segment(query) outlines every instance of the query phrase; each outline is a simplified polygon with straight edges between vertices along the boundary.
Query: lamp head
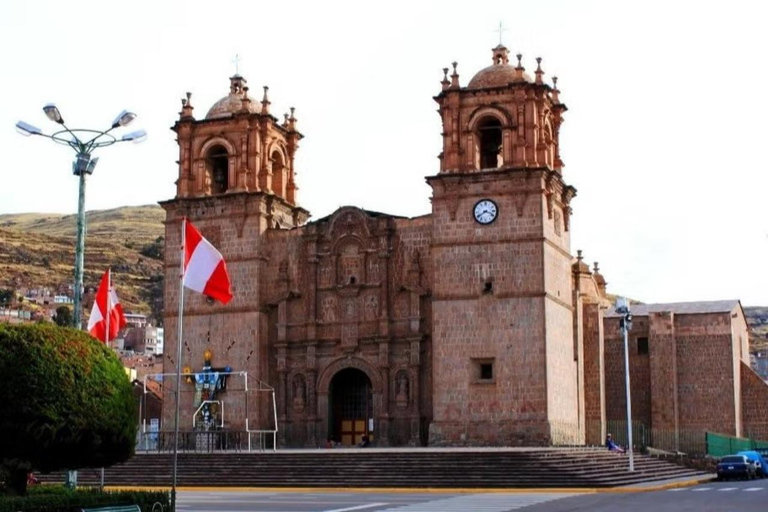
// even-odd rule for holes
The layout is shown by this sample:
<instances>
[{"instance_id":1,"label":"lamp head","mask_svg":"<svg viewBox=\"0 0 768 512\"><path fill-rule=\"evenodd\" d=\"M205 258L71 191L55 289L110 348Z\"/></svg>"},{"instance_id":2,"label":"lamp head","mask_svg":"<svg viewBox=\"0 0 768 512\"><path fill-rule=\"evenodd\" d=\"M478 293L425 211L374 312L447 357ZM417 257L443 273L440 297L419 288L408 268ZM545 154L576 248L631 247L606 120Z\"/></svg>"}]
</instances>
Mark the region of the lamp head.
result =
<instances>
[{"instance_id":1,"label":"lamp head","mask_svg":"<svg viewBox=\"0 0 768 512\"><path fill-rule=\"evenodd\" d=\"M49 119L57 123L62 124L64 122L59 110L54 103L49 103L43 107L44 112Z\"/></svg>"},{"instance_id":2,"label":"lamp head","mask_svg":"<svg viewBox=\"0 0 768 512\"><path fill-rule=\"evenodd\" d=\"M18 121L16 124L16 128L17 132L24 136L37 135L42 135L42 130L30 124L23 121Z\"/></svg>"},{"instance_id":3,"label":"lamp head","mask_svg":"<svg viewBox=\"0 0 768 512\"><path fill-rule=\"evenodd\" d=\"M118 126L122 127L126 126L132 122L136 118L136 114L128 111L124 109L115 119L112 124L112 128L117 128Z\"/></svg>"},{"instance_id":4,"label":"lamp head","mask_svg":"<svg viewBox=\"0 0 768 512\"><path fill-rule=\"evenodd\" d=\"M629 304L628 300L624 297L617 297L615 311L620 314L625 314L629 313L630 309L629 308Z\"/></svg>"},{"instance_id":5,"label":"lamp head","mask_svg":"<svg viewBox=\"0 0 768 512\"><path fill-rule=\"evenodd\" d=\"M131 141L134 143L140 143L147 139L147 135L146 131L144 129L129 133L125 135L120 139L123 141Z\"/></svg>"}]
</instances>

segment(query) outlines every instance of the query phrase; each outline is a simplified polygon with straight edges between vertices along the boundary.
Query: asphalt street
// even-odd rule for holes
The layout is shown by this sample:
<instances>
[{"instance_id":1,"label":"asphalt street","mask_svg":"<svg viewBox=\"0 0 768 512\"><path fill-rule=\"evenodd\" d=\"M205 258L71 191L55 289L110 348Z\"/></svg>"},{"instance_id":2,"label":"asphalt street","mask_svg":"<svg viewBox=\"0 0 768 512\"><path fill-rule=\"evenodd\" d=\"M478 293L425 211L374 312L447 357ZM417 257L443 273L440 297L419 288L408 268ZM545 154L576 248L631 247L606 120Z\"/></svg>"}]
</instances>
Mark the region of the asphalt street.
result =
<instances>
[{"instance_id":1,"label":"asphalt street","mask_svg":"<svg viewBox=\"0 0 768 512\"><path fill-rule=\"evenodd\" d=\"M764 509L768 500L768 479L740 482L714 482L696 486L649 492L621 492L578 494L574 493L520 492L469 493L387 492L350 491L346 492L244 491L179 491L177 509L181 512L356 512L503 512L524 509L528 512L613 511L631 512L638 511L707 511L718 512L747 509Z\"/></svg>"}]
</instances>

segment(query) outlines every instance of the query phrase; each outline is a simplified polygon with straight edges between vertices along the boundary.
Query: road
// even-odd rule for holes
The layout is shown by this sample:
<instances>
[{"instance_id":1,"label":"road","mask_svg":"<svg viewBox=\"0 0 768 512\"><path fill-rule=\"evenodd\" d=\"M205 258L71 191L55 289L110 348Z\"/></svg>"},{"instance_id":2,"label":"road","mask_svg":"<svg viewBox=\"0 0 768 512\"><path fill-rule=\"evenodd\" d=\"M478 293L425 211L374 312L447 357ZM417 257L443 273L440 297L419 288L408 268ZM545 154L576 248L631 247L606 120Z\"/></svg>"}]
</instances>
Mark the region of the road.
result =
<instances>
[{"instance_id":1,"label":"road","mask_svg":"<svg viewBox=\"0 0 768 512\"><path fill-rule=\"evenodd\" d=\"M602 511L641 512L691 511L762 510L768 502L768 480L754 480L745 482L716 482L690 487L650 492L577 494L573 493L520 492L510 493L472 493L460 494L441 492L380 492L352 491L346 492L244 491L179 491L177 507L179 512L388 512L502 512L523 509L527 512L551 512Z\"/></svg>"}]
</instances>

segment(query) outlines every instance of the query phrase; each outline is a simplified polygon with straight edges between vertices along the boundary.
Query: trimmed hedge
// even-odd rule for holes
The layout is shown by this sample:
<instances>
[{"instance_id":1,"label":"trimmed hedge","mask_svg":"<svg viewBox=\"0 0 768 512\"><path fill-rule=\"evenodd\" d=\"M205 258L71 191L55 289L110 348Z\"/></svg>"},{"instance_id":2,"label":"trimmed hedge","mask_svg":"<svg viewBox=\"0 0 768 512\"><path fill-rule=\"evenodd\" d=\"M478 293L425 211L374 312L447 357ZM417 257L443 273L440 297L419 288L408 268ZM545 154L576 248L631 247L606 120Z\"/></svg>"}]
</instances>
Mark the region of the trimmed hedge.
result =
<instances>
[{"instance_id":1,"label":"trimmed hedge","mask_svg":"<svg viewBox=\"0 0 768 512\"><path fill-rule=\"evenodd\" d=\"M113 352L86 332L47 324L19 325L0 324L0 373L3 379L3 398L0 403L0 461L10 476L9 487L23 494L19 480L30 469L46 472L59 470L109 466L126 460L133 454L137 420L131 385L121 363Z\"/></svg>"},{"instance_id":2,"label":"trimmed hedge","mask_svg":"<svg viewBox=\"0 0 768 512\"><path fill-rule=\"evenodd\" d=\"M44 486L30 487L28 497L0 497L0 512L79 512L83 508L93 508L114 505L139 505L143 512L152 512L152 508L155 503L161 503L164 512L170 512L170 493L166 491L101 491L97 489L78 489L74 491L61 486Z\"/></svg>"}]
</instances>

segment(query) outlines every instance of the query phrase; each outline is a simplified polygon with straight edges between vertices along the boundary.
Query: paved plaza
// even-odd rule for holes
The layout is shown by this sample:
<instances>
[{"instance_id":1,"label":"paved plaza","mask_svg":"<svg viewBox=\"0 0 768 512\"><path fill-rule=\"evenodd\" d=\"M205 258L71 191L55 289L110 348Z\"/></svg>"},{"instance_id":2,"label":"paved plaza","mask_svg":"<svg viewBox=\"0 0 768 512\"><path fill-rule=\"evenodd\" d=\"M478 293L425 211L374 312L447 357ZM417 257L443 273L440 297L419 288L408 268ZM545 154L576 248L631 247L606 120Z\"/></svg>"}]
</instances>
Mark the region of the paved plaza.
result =
<instances>
[{"instance_id":1,"label":"paved plaza","mask_svg":"<svg viewBox=\"0 0 768 512\"><path fill-rule=\"evenodd\" d=\"M620 489L607 492L549 492L439 493L418 491L408 492L374 492L358 491L352 492L234 491L180 491L177 507L180 512L356 512L505 512L523 509L529 512L613 511L636 512L652 510L656 512L677 511L718 511L763 508L768 496L768 479L742 482L711 482L694 486L646 492L625 491Z\"/></svg>"}]
</instances>

